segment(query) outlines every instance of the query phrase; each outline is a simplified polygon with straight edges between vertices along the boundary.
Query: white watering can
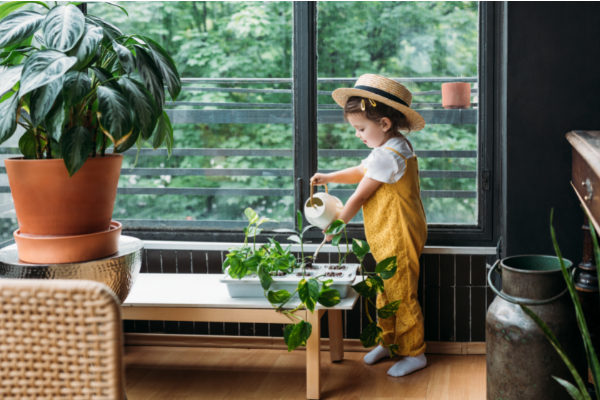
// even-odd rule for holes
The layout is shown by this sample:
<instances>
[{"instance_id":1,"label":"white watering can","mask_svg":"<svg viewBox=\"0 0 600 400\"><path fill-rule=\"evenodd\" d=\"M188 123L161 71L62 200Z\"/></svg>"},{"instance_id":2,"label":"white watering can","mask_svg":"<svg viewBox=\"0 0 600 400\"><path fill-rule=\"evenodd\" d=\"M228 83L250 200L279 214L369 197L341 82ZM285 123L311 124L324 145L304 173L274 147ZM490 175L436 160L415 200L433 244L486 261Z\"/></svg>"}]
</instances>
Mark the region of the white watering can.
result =
<instances>
[{"instance_id":1,"label":"white watering can","mask_svg":"<svg viewBox=\"0 0 600 400\"><path fill-rule=\"evenodd\" d=\"M304 208L304 213L307 220L313 225L325 230L333 222L338 219L344 206L340 199L329 194L328 191L327 185L325 185L326 193L320 192L313 196L314 187L311 183L311 197L306 202Z\"/></svg>"}]
</instances>

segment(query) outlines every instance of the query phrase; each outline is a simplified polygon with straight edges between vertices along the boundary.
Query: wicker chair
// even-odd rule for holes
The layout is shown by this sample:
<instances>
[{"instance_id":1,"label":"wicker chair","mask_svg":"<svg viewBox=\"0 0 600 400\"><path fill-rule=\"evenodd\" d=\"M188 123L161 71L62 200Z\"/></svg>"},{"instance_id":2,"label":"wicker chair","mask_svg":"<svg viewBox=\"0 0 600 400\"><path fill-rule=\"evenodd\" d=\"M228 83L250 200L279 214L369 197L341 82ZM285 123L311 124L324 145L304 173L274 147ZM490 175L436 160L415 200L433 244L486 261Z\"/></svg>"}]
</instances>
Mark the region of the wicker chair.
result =
<instances>
[{"instance_id":1,"label":"wicker chair","mask_svg":"<svg viewBox=\"0 0 600 400\"><path fill-rule=\"evenodd\" d=\"M122 356L122 334L119 301L111 290L102 283L80 280L22 280L0 279L0 398L4 400L83 399L123 400L124 396L124 386Z\"/></svg>"}]
</instances>

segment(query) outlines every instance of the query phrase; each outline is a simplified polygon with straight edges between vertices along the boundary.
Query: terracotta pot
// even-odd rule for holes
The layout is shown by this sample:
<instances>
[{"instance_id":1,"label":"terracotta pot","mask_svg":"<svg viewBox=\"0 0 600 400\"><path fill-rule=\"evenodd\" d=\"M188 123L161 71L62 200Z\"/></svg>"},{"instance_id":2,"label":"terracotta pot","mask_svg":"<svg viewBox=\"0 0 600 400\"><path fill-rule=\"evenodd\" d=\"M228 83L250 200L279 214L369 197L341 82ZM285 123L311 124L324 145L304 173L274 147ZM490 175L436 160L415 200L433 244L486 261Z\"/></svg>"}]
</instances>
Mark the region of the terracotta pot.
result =
<instances>
[{"instance_id":1,"label":"terracotta pot","mask_svg":"<svg viewBox=\"0 0 600 400\"><path fill-rule=\"evenodd\" d=\"M108 155L104 157L88 158L82 168L70 178L62 159L44 160L26 160L21 157L4 160L17 216L20 232L27 235L53 235L57 236L78 235L107 231L110 227L123 155Z\"/></svg>"},{"instance_id":2,"label":"terracotta pot","mask_svg":"<svg viewBox=\"0 0 600 400\"><path fill-rule=\"evenodd\" d=\"M117 253L119 240L121 234L122 226L118 221L112 221L110 225L110 229L100 232L90 234L73 236L37 236L24 234L17 229L14 233L14 238L18 249L19 259L24 262L36 264L55 264L81 262L101 259Z\"/></svg>"},{"instance_id":3,"label":"terracotta pot","mask_svg":"<svg viewBox=\"0 0 600 400\"><path fill-rule=\"evenodd\" d=\"M442 106L446 109L465 109L470 107L471 87L469 83L460 82L442 83Z\"/></svg>"}]
</instances>

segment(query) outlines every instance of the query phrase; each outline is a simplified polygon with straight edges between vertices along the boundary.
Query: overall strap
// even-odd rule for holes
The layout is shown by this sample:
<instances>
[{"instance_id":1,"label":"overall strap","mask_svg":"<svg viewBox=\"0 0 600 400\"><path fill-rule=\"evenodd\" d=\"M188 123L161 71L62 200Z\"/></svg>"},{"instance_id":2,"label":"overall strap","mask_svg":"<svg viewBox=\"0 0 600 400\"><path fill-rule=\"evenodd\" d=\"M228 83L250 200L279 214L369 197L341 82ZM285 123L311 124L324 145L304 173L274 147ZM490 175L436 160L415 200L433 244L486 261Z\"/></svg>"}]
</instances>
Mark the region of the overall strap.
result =
<instances>
[{"instance_id":1,"label":"overall strap","mask_svg":"<svg viewBox=\"0 0 600 400\"><path fill-rule=\"evenodd\" d=\"M408 160L397 151L394 149L390 147L386 147L385 149L387 150L391 150L392 151L402 158L406 163L407 161Z\"/></svg>"}]
</instances>

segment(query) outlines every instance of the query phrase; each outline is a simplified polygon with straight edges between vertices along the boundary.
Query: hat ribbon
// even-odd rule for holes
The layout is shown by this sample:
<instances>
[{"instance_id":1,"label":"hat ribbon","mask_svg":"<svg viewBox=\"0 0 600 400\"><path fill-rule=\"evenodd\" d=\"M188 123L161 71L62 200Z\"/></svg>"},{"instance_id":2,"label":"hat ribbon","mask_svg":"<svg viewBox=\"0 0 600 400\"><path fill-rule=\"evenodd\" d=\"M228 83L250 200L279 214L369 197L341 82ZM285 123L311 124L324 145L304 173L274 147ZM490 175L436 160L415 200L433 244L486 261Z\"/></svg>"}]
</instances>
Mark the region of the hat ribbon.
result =
<instances>
[{"instance_id":1,"label":"hat ribbon","mask_svg":"<svg viewBox=\"0 0 600 400\"><path fill-rule=\"evenodd\" d=\"M385 98L399 103L407 107L410 107L407 103L398 97L380 89L375 88L368 86L362 85L358 85L354 87L354 89L358 89L370 92L371 93L381 96Z\"/></svg>"}]
</instances>

